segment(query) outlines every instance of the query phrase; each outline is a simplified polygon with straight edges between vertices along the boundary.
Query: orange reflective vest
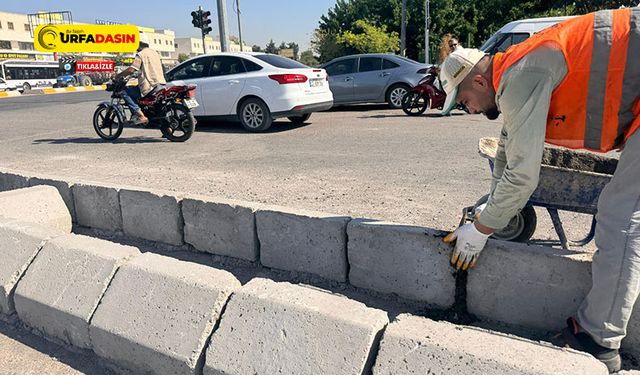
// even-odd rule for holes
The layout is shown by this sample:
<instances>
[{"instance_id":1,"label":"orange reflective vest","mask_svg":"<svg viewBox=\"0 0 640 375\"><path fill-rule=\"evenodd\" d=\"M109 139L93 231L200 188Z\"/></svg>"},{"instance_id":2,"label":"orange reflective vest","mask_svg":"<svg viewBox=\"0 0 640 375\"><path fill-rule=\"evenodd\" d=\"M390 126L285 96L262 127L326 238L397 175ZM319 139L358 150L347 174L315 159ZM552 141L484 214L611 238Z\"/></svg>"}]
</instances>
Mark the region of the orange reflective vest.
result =
<instances>
[{"instance_id":1,"label":"orange reflective vest","mask_svg":"<svg viewBox=\"0 0 640 375\"><path fill-rule=\"evenodd\" d=\"M496 54L493 59L493 85L497 92L504 72L532 50L544 43L554 43L563 53L568 66L568 72L562 83L553 91L547 121L546 142L570 148L583 148L595 151L606 152L621 146L632 133L640 127L640 7L623 9L600 11L571 19L539 32L527 40L510 48L506 52Z\"/></svg>"}]
</instances>

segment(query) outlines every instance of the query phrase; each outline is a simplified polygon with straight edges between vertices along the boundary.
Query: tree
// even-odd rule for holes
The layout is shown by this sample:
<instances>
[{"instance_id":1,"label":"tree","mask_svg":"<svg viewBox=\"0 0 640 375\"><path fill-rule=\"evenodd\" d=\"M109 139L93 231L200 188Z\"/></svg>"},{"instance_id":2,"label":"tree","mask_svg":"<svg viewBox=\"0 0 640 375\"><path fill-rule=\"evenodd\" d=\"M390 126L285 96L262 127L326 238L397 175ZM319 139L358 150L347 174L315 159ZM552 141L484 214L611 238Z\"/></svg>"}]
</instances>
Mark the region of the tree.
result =
<instances>
[{"instance_id":1,"label":"tree","mask_svg":"<svg viewBox=\"0 0 640 375\"><path fill-rule=\"evenodd\" d=\"M299 46L298 44L294 42L291 42L287 44L286 48L293 49L294 55L294 59L297 60L299 59Z\"/></svg>"},{"instance_id":2,"label":"tree","mask_svg":"<svg viewBox=\"0 0 640 375\"><path fill-rule=\"evenodd\" d=\"M300 56L300 62L305 65L313 67L316 67L320 64L318 60L314 55L312 50L306 50L308 51L303 51Z\"/></svg>"},{"instance_id":3,"label":"tree","mask_svg":"<svg viewBox=\"0 0 640 375\"><path fill-rule=\"evenodd\" d=\"M185 61L189 59L190 58L189 55L182 53L181 52L178 56L178 62L180 63Z\"/></svg>"},{"instance_id":4,"label":"tree","mask_svg":"<svg viewBox=\"0 0 640 375\"><path fill-rule=\"evenodd\" d=\"M257 45L253 45L252 47L252 51L255 52L262 52L262 48L261 47Z\"/></svg>"},{"instance_id":5,"label":"tree","mask_svg":"<svg viewBox=\"0 0 640 375\"><path fill-rule=\"evenodd\" d=\"M269 43L267 45L264 51L267 53L276 54L280 51L279 50L276 46L272 38Z\"/></svg>"},{"instance_id":6,"label":"tree","mask_svg":"<svg viewBox=\"0 0 640 375\"><path fill-rule=\"evenodd\" d=\"M579 15L603 9L611 9L623 6L637 6L637 0L518 0L431 0L430 23L430 49L433 57L443 35L449 33L456 35L464 47L478 47L502 26L509 22L520 19L537 17ZM355 28L356 21L362 19L377 27L385 26L388 33L400 31L401 7L401 0L337 0L335 5L322 16L311 42L313 50L323 62L344 54L353 53L353 49L337 41L338 36L344 36L344 32L359 33ZM414 59L424 59L424 27L425 21L424 0L407 0L407 56Z\"/></svg>"},{"instance_id":7,"label":"tree","mask_svg":"<svg viewBox=\"0 0 640 375\"><path fill-rule=\"evenodd\" d=\"M400 39L397 32L387 33L386 26L377 27L365 20L357 20L354 24L353 31L346 31L337 37L337 42L343 44L348 47L352 48L359 53L381 53L394 52L398 50L400 46Z\"/></svg>"}]
</instances>

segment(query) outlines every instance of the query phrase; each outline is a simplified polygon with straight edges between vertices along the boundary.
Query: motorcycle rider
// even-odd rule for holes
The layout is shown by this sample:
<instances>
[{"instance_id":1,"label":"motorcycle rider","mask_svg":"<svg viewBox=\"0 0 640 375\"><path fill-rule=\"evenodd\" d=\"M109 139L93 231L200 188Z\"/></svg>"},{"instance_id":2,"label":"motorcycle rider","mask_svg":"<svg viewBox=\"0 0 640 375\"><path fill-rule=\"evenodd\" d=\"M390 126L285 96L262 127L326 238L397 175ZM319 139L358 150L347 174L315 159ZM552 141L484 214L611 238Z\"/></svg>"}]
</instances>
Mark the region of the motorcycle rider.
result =
<instances>
[{"instance_id":1,"label":"motorcycle rider","mask_svg":"<svg viewBox=\"0 0 640 375\"><path fill-rule=\"evenodd\" d=\"M140 99L156 89L158 86L166 84L160 57L158 53L149 47L149 36L145 33L140 31L139 42L139 47L132 65L120 73L115 75L114 79L124 78L138 71L138 86L128 86L121 96L132 113L132 121L136 124L146 124L150 121L141 110L137 103Z\"/></svg>"}]
</instances>

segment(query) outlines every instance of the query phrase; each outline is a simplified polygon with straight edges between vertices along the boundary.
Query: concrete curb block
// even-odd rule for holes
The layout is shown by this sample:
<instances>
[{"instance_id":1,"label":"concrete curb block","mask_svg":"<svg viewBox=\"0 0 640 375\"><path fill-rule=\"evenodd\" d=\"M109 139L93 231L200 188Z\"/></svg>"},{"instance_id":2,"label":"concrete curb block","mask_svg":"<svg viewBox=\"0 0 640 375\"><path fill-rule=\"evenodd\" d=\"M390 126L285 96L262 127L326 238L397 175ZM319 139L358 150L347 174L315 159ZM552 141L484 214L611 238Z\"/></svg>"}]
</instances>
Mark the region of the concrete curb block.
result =
<instances>
[{"instance_id":1,"label":"concrete curb block","mask_svg":"<svg viewBox=\"0 0 640 375\"><path fill-rule=\"evenodd\" d=\"M401 314L385 331L380 347L373 375L404 375L426 373L459 375L476 374L489 374L512 375L528 374L569 375L580 374L585 375L608 374L606 366L587 354L557 348L518 338L495 333L475 328L458 326L444 322L437 322L424 318Z\"/></svg>"},{"instance_id":2,"label":"concrete curb block","mask_svg":"<svg viewBox=\"0 0 640 375\"><path fill-rule=\"evenodd\" d=\"M204 252L248 260L255 261L259 259L259 246L256 232L255 213L257 205L250 206L244 202L219 200L213 200L207 197L189 196L182 200L182 214L184 222L184 241L198 250Z\"/></svg>"},{"instance_id":3,"label":"concrete curb block","mask_svg":"<svg viewBox=\"0 0 640 375\"><path fill-rule=\"evenodd\" d=\"M150 253L146 253L121 267L108 289L91 322L90 334L94 352L100 356L138 373L169 374L196 374L201 372L205 346L230 294L241 287L240 282L228 272ZM122 319L125 313L129 318Z\"/></svg>"},{"instance_id":4,"label":"concrete curb block","mask_svg":"<svg viewBox=\"0 0 640 375\"><path fill-rule=\"evenodd\" d=\"M28 267L41 249L45 242L48 240L65 234L65 232L55 229L47 228L31 223L27 223L11 219L0 218L0 313L7 315L14 313L15 311L13 296L18 281L22 278Z\"/></svg>"},{"instance_id":5,"label":"concrete curb block","mask_svg":"<svg viewBox=\"0 0 640 375\"><path fill-rule=\"evenodd\" d=\"M106 85L95 85L91 86L72 87L56 88L43 88L42 90L43 94L56 94L72 92L93 91L101 91L106 89Z\"/></svg>"},{"instance_id":6,"label":"concrete curb block","mask_svg":"<svg viewBox=\"0 0 640 375\"><path fill-rule=\"evenodd\" d=\"M206 356L205 375L232 374L285 374L360 375L366 373L371 360L372 346L377 345L377 337L388 322L386 312L370 308L361 303L320 290L258 278L250 281L231 297L219 326L213 335Z\"/></svg>"},{"instance_id":7,"label":"concrete curb block","mask_svg":"<svg viewBox=\"0 0 640 375\"><path fill-rule=\"evenodd\" d=\"M40 225L51 228L55 228L66 233L70 233L72 226L72 220L68 209L57 189L54 186L41 186L29 187L8 191L0 192L0 216L11 218Z\"/></svg>"},{"instance_id":8,"label":"concrete curb block","mask_svg":"<svg viewBox=\"0 0 640 375\"><path fill-rule=\"evenodd\" d=\"M124 233L131 236L153 241L179 246L183 244L183 229L184 225L180 208L181 198L168 195L158 192L124 189L119 190L119 198L122 215L122 226Z\"/></svg>"},{"instance_id":9,"label":"concrete curb block","mask_svg":"<svg viewBox=\"0 0 640 375\"><path fill-rule=\"evenodd\" d=\"M77 219L77 223L83 226L115 231L122 231L122 216L119 195L119 188L95 185L83 183L77 183L72 185L72 192Z\"/></svg>"},{"instance_id":10,"label":"concrete curb block","mask_svg":"<svg viewBox=\"0 0 640 375\"><path fill-rule=\"evenodd\" d=\"M46 243L18 284L15 293L15 309L20 320L44 333L45 335L83 349L91 349L91 343L89 337L89 322L117 269L129 259L139 254L138 249L88 237L71 234L54 238Z\"/></svg>"},{"instance_id":11,"label":"concrete curb block","mask_svg":"<svg viewBox=\"0 0 640 375\"><path fill-rule=\"evenodd\" d=\"M17 90L12 90L14 91L10 91L0 92L0 98L15 97L23 95Z\"/></svg>"},{"instance_id":12,"label":"concrete curb block","mask_svg":"<svg viewBox=\"0 0 640 375\"><path fill-rule=\"evenodd\" d=\"M65 181L59 180L52 178L42 176L38 177L34 177L30 178L28 182L30 187L44 185L52 186L57 188L71 215L73 224L77 222L73 197L71 189L73 184Z\"/></svg>"},{"instance_id":13,"label":"concrete curb block","mask_svg":"<svg viewBox=\"0 0 640 375\"><path fill-rule=\"evenodd\" d=\"M315 274L327 279L343 282L347 281L348 266L346 249L347 245L346 227L351 217L271 206L257 209L256 216L257 235L260 242L260 261L264 266L280 269Z\"/></svg>"},{"instance_id":14,"label":"concrete curb block","mask_svg":"<svg viewBox=\"0 0 640 375\"><path fill-rule=\"evenodd\" d=\"M512 325L551 331L557 331L564 327L566 319L574 314L591 287L591 254L578 253L565 250L490 240L476 266L468 275L467 294L467 303L469 312L483 319L501 321Z\"/></svg>"},{"instance_id":15,"label":"concrete curb block","mask_svg":"<svg viewBox=\"0 0 640 375\"><path fill-rule=\"evenodd\" d=\"M348 253L350 269L349 278L351 285L384 293L393 293L405 298L421 301L443 308L450 308L454 302L455 290L455 279L449 264L450 248L442 243L442 239L434 236L436 232L427 228L361 219L349 222L348 231L349 242Z\"/></svg>"}]
</instances>

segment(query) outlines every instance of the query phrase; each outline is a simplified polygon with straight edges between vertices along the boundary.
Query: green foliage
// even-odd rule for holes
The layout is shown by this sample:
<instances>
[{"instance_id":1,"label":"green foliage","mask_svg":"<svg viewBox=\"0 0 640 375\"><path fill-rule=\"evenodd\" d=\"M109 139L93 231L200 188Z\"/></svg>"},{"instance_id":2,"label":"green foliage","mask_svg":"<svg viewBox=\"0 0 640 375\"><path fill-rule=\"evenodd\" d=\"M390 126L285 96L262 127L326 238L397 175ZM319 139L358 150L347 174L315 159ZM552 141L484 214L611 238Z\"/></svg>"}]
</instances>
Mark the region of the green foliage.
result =
<instances>
[{"instance_id":1,"label":"green foliage","mask_svg":"<svg viewBox=\"0 0 640 375\"><path fill-rule=\"evenodd\" d=\"M464 47L478 47L502 26L511 21L527 18L574 15L584 14L603 9L614 9L623 6L636 6L638 0L518 0L430 0L430 55L433 61L442 36L447 33L455 34ZM346 36L362 34L355 22L366 19L368 24L380 29L386 28L386 34L399 33L401 16L401 0L337 0L335 5L322 17L312 40L312 48L319 57L321 62L356 51L354 44L346 44L346 40L354 40ZM407 56L414 59L423 59L424 49L425 0L407 0Z\"/></svg>"},{"instance_id":2,"label":"green foliage","mask_svg":"<svg viewBox=\"0 0 640 375\"><path fill-rule=\"evenodd\" d=\"M400 39L397 32L387 33L387 26L378 27L365 20L358 20L354 22L352 30L348 30L344 32L336 38L337 42L342 44L348 48L351 48L359 53L379 53L394 52L400 49Z\"/></svg>"},{"instance_id":3,"label":"green foliage","mask_svg":"<svg viewBox=\"0 0 640 375\"><path fill-rule=\"evenodd\" d=\"M189 59L190 58L189 55L182 53L181 52L178 56L178 62L181 63Z\"/></svg>"},{"instance_id":4,"label":"green foliage","mask_svg":"<svg viewBox=\"0 0 640 375\"><path fill-rule=\"evenodd\" d=\"M279 51L274 42L272 38L269 43L267 45L264 51L264 52L272 54L277 54Z\"/></svg>"},{"instance_id":5,"label":"green foliage","mask_svg":"<svg viewBox=\"0 0 640 375\"><path fill-rule=\"evenodd\" d=\"M318 59L314 56L312 51L310 50L306 50L308 51L303 51L300 56L300 62L305 65L312 67L316 67L320 65Z\"/></svg>"}]
</instances>

